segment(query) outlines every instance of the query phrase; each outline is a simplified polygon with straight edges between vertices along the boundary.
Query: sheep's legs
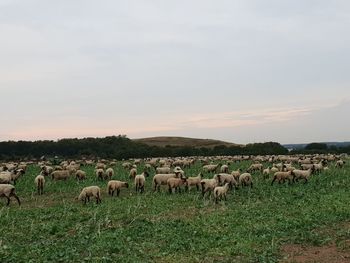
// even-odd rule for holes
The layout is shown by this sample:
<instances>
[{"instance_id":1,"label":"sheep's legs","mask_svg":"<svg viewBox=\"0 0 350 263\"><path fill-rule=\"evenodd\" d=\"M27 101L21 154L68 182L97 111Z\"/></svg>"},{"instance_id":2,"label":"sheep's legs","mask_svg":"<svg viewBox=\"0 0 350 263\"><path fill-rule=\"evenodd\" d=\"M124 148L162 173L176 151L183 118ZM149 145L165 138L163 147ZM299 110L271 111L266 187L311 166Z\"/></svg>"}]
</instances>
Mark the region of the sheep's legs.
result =
<instances>
[{"instance_id":1,"label":"sheep's legs","mask_svg":"<svg viewBox=\"0 0 350 263\"><path fill-rule=\"evenodd\" d=\"M10 198L6 196L5 196L7 199L7 206L9 206L10 202Z\"/></svg>"},{"instance_id":2,"label":"sheep's legs","mask_svg":"<svg viewBox=\"0 0 350 263\"><path fill-rule=\"evenodd\" d=\"M117 197L119 197L120 190L118 188L117 191Z\"/></svg>"}]
</instances>

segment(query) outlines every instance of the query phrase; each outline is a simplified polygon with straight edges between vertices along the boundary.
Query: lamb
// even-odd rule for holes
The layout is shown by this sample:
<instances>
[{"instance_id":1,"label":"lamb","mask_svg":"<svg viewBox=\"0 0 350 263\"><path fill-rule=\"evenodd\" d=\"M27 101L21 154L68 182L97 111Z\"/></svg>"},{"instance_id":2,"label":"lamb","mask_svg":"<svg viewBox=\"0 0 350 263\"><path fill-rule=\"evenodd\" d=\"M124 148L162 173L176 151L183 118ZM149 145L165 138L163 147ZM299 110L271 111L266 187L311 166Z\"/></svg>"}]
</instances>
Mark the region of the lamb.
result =
<instances>
[{"instance_id":1,"label":"lamb","mask_svg":"<svg viewBox=\"0 0 350 263\"><path fill-rule=\"evenodd\" d=\"M218 202L219 197L221 202L222 198L224 198L225 202L227 200L226 196L229 189L229 183L227 183L223 186L218 186L214 188L214 192L212 193L214 193L215 203L219 203Z\"/></svg>"},{"instance_id":2,"label":"lamb","mask_svg":"<svg viewBox=\"0 0 350 263\"><path fill-rule=\"evenodd\" d=\"M314 167L313 167L308 170L298 170L296 169L292 171L292 173L294 177L293 176L293 181L297 180L298 181L300 179L304 179L304 183L306 184L307 183L309 178L314 170Z\"/></svg>"},{"instance_id":3,"label":"lamb","mask_svg":"<svg viewBox=\"0 0 350 263\"><path fill-rule=\"evenodd\" d=\"M160 186L163 185L167 185L167 180L170 178L181 178L183 177L183 173L181 172L176 172L178 173L166 174L156 174L153 178L153 189L155 192L158 188L158 191L160 191Z\"/></svg>"},{"instance_id":4,"label":"lamb","mask_svg":"<svg viewBox=\"0 0 350 263\"><path fill-rule=\"evenodd\" d=\"M113 168L108 168L105 173L106 178L110 180L111 180L112 176L113 178L114 172Z\"/></svg>"},{"instance_id":5,"label":"lamb","mask_svg":"<svg viewBox=\"0 0 350 263\"><path fill-rule=\"evenodd\" d=\"M276 172L274 175L274 177L271 183L272 186L273 184L276 180L280 183L284 183L286 179L287 180L288 180L290 185L294 180L294 177L292 171L287 171L289 172Z\"/></svg>"},{"instance_id":6,"label":"lamb","mask_svg":"<svg viewBox=\"0 0 350 263\"><path fill-rule=\"evenodd\" d=\"M198 191L201 184L202 176L202 175L200 172L199 175L195 177L188 177L187 180L187 188L189 192L191 190L189 189L193 186L196 186L197 190Z\"/></svg>"},{"instance_id":7,"label":"lamb","mask_svg":"<svg viewBox=\"0 0 350 263\"><path fill-rule=\"evenodd\" d=\"M66 181L70 176L70 174L68 170L58 170L51 173L52 180L64 180Z\"/></svg>"},{"instance_id":8,"label":"lamb","mask_svg":"<svg viewBox=\"0 0 350 263\"><path fill-rule=\"evenodd\" d=\"M217 185L218 187L220 180L220 176L219 174L215 177L217 178L209 179L203 179L201 180L202 190L202 195L204 198L204 196L206 192L210 192L214 190Z\"/></svg>"},{"instance_id":9,"label":"lamb","mask_svg":"<svg viewBox=\"0 0 350 263\"><path fill-rule=\"evenodd\" d=\"M186 185L187 179L183 177L181 178L169 178L167 181L168 189L169 193L172 193L173 191L174 188L175 190L176 191L181 192L180 186L185 185Z\"/></svg>"},{"instance_id":10,"label":"lamb","mask_svg":"<svg viewBox=\"0 0 350 263\"><path fill-rule=\"evenodd\" d=\"M122 188L128 188L129 186L127 182L124 182L116 180L112 180L108 182L107 187L108 194L113 196L115 191L116 189L117 191L117 196L119 196L121 187Z\"/></svg>"},{"instance_id":11,"label":"lamb","mask_svg":"<svg viewBox=\"0 0 350 263\"><path fill-rule=\"evenodd\" d=\"M149 176L149 173L146 171L145 170L142 174L138 175L136 175L134 180L135 184L135 188L136 192L138 192L143 193L144 191L145 184L146 178L144 178Z\"/></svg>"},{"instance_id":12,"label":"lamb","mask_svg":"<svg viewBox=\"0 0 350 263\"><path fill-rule=\"evenodd\" d=\"M86 172L85 172L81 170L77 170L75 174L77 180L85 180L86 178Z\"/></svg>"},{"instance_id":13,"label":"lamb","mask_svg":"<svg viewBox=\"0 0 350 263\"><path fill-rule=\"evenodd\" d=\"M105 171L102 169L96 169L95 173L97 178L97 180L104 180L105 176Z\"/></svg>"},{"instance_id":14,"label":"lamb","mask_svg":"<svg viewBox=\"0 0 350 263\"><path fill-rule=\"evenodd\" d=\"M129 173L129 178L133 179L133 177L134 179L137 174L137 169L136 168L132 168Z\"/></svg>"},{"instance_id":15,"label":"lamb","mask_svg":"<svg viewBox=\"0 0 350 263\"><path fill-rule=\"evenodd\" d=\"M90 201L90 197L93 196L96 198L96 204L101 203L101 191L99 187L97 186L88 186L90 187L85 187L81 192L78 198L79 200L84 201L84 204L86 204L87 200Z\"/></svg>"},{"instance_id":16,"label":"lamb","mask_svg":"<svg viewBox=\"0 0 350 263\"><path fill-rule=\"evenodd\" d=\"M44 194L43 193L45 182L45 178L43 174L41 174L37 176L34 181L37 188L37 193L40 195Z\"/></svg>"},{"instance_id":17,"label":"lamb","mask_svg":"<svg viewBox=\"0 0 350 263\"><path fill-rule=\"evenodd\" d=\"M253 184L252 177L250 173L244 173L240 175L239 180L239 185L244 186L249 186L249 184L251 188L253 188Z\"/></svg>"},{"instance_id":18,"label":"lamb","mask_svg":"<svg viewBox=\"0 0 350 263\"><path fill-rule=\"evenodd\" d=\"M0 197L6 197L7 199L7 207L10 203L10 198L11 196L15 197L20 207L21 203L17 195L16 196L15 187L13 185L9 184L0 184Z\"/></svg>"}]
</instances>

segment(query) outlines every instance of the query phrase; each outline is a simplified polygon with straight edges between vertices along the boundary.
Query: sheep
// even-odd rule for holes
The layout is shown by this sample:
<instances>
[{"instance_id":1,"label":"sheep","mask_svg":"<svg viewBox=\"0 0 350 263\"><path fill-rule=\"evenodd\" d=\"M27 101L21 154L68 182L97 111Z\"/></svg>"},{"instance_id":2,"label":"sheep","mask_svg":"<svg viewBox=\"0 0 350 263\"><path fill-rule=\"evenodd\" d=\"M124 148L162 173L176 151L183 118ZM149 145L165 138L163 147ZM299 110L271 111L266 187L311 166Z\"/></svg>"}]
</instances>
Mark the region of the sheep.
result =
<instances>
[{"instance_id":1,"label":"sheep","mask_svg":"<svg viewBox=\"0 0 350 263\"><path fill-rule=\"evenodd\" d=\"M135 184L135 188L136 192L138 192L143 193L144 191L145 184L146 178L144 178L149 176L149 173L146 171L145 170L142 174L138 175L136 175L134 180Z\"/></svg>"},{"instance_id":2,"label":"sheep","mask_svg":"<svg viewBox=\"0 0 350 263\"><path fill-rule=\"evenodd\" d=\"M77 170L75 173L76 179L79 180L85 180L86 178L86 172L85 172L81 170Z\"/></svg>"},{"instance_id":3,"label":"sheep","mask_svg":"<svg viewBox=\"0 0 350 263\"><path fill-rule=\"evenodd\" d=\"M202 168L204 172L213 173L211 172L216 172L219 166L221 166L221 164L215 164L217 165L210 164L208 165L204 165Z\"/></svg>"},{"instance_id":4,"label":"sheep","mask_svg":"<svg viewBox=\"0 0 350 263\"><path fill-rule=\"evenodd\" d=\"M127 170L127 169L131 169L132 168L132 164L129 162L124 162L122 165L123 168Z\"/></svg>"},{"instance_id":5,"label":"sheep","mask_svg":"<svg viewBox=\"0 0 350 263\"><path fill-rule=\"evenodd\" d=\"M252 177L250 173L244 173L240 175L239 180L239 185L244 186L249 186L249 184L251 188L253 188L253 184Z\"/></svg>"},{"instance_id":6,"label":"sheep","mask_svg":"<svg viewBox=\"0 0 350 263\"><path fill-rule=\"evenodd\" d=\"M106 168L106 164L99 162L98 162L95 167L96 171L97 169L101 169L105 170Z\"/></svg>"},{"instance_id":7,"label":"sheep","mask_svg":"<svg viewBox=\"0 0 350 263\"><path fill-rule=\"evenodd\" d=\"M45 183L45 178L43 174L41 174L37 176L36 177L34 181L37 188L37 193L40 195L44 194L43 193L43 191Z\"/></svg>"},{"instance_id":8,"label":"sheep","mask_svg":"<svg viewBox=\"0 0 350 263\"><path fill-rule=\"evenodd\" d=\"M270 167L269 167L263 170L263 174L264 178L268 178L270 174L270 170L271 172Z\"/></svg>"},{"instance_id":9,"label":"sheep","mask_svg":"<svg viewBox=\"0 0 350 263\"><path fill-rule=\"evenodd\" d=\"M132 168L129 173L129 178L134 179L137 174L137 169L136 168Z\"/></svg>"},{"instance_id":10,"label":"sheep","mask_svg":"<svg viewBox=\"0 0 350 263\"><path fill-rule=\"evenodd\" d=\"M327 163L326 162L325 160L322 160L318 163L313 165L314 171L317 172L317 173L322 171Z\"/></svg>"},{"instance_id":11,"label":"sheep","mask_svg":"<svg viewBox=\"0 0 350 263\"><path fill-rule=\"evenodd\" d=\"M91 186L83 188L78 198L78 200L84 201L84 204L86 204L87 200L90 201L90 197L93 196L96 198L96 204L101 203L101 192L100 187L96 186Z\"/></svg>"},{"instance_id":12,"label":"sheep","mask_svg":"<svg viewBox=\"0 0 350 263\"><path fill-rule=\"evenodd\" d=\"M204 198L204 196L206 192L210 192L214 190L217 185L218 187L220 180L220 176L219 174L215 177L217 178L209 179L203 179L201 180L202 190L202 195Z\"/></svg>"},{"instance_id":13,"label":"sheep","mask_svg":"<svg viewBox=\"0 0 350 263\"><path fill-rule=\"evenodd\" d=\"M97 178L97 180L104 180L105 176L105 171L102 169L96 169L95 173Z\"/></svg>"},{"instance_id":14,"label":"sheep","mask_svg":"<svg viewBox=\"0 0 350 263\"><path fill-rule=\"evenodd\" d=\"M214 179L219 178L217 179L219 183L219 184L224 185L226 183L228 183L231 190L234 186L236 189L238 185L236 180L232 174L222 173L221 173L214 176Z\"/></svg>"},{"instance_id":15,"label":"sheep","mask_svg":"<svg viewBox=\"0 0 350 263\"><path fill-rule=\"evenodd\" d=\"M231 172L231 175L236 179L234 180L238 181L239 177L240 176L242 171L241 171L240 167L238 170L234 171Z\"/></svg>"},{"instance_id":16,"label":"sheep","mask_svg":"<svg viewBox=\"0 0 350 263\"><path fill-rule=\"evenodd\" d=\"M294 180L294 177L292 171L287 171L289 172L276 172L274 175L274 177L271 183L272 186L273 184L276 180L280 183L284 183L286 179L287 180L288 180L290 185Z\"/></svg>"},{"instance_id":17,"label":"sheep","mask_svg":"<svg viewBox=\"0 0 350 263\"><path fill-rule=\"evenodd\" d=\"M16 184L17 179L23 174L24 174L24 170L20 169L13 171L11 171L11 172L6 169L4 170L6 171L0 172L0 184L9 184L11 183Z\"/></svg>"},{"instance_id":18,"label":"sheep","mask_svg":"<svg viewBox=\"0 0 350 263\"><path fill-rule=\"evenodd\" d=\"M114 195L115 190L117 190L117 196L119 196L121 187L122 188L128 188L129 186L127 182L124 182L116 180L112 180L108 182L107 187L108 194L112 196Z\"/></svg>"},{"instance_id":19,"label":"sheep","mask_svg":"<svg viewBox=\"0 0 350 263\"><path fill-rule=\"evenodd\" d=\"M270 170L270 172L274 174L275 173L280 171L277 167L273 166Z\"/></svg>"},{"instance_id":20,"label":"sheep","mask_svg":"<svg viewBox=\"0 0 350 263\"><path fill-rule=\"evenodd\" d=\"M200 172L199 175L195 177L188 177L187 180L187 188L189 192L191 187L192 186L196 186L197 190L198 191L201 184L202 176L202 175Z\"/></svg>"},{"instance_id":21,"label":"sheep","mask_svg":"<svg viewBox=\"0 0 350 263\"><path fill-rule=\"evenodd\" d=\"M183 177L183 173L181 172L176 172L178 173L166 174L156 174L153 178L153 191L156 191L158 189L159 192L160 190L160 186L162 185L166 185L169 178L181 178Z\"/></svg>"},{"instance_id":22,"label":"sheep","mask_svg":"<svg viewBox=\"0 0 350 263\"><path fill-rule=\"evenodd\" d=\"M68 170L58 170L53 172L52 171L51 176L52 180L64 180L66 181L70 176L70 174Z\"/></svg>"},{"instance_id":23,"label":"sheep","mask_svg":"<svg viewBox=\"0 0 350 263\"><path fill-rule=\"evenodd\" d=\"M46 172L47 175L51 174L54 170L54 168L50 166L44 165L45 166L41 166L41 171Z\"/></svg>"},{"instance_id":24,"label":"sheep","mask_svg":"<svg viewBox=\"0 0 350 263\"><path fill-rule=\"evenodd\" d=\"M0 184L0 197L6 197L7 199L7 206L9 206L10 202L10 198L11 196L15 197L20 207L21 203L20 200L16 194L14 185L8 184Z\"/></svg>"},{"instance_id":25,"label":"sheep","mask_svg":"<svg viewBox=\"0 0 350 263\"><path fill-rule=\"evenodd\" d=\"M112 176L113 178L114 172L113 168L108 168L105 173L106 178L110 180L111 180Z\"/></svg>"},{"instance_id":26,"label":"sheep","mask_svg":"<svg viewBox=\"0 0 350 263\"><path fill-rule=\"evenodd\" d=\"M339 168L341 168L345 165L345 161L343 160L339 160L337 161L335 166Z\"/></svg>"},{"instance_id":27,"label":"sheep","mask_svg":"<svg viewBox=\"0 0 350 263\"><path fill-rule=\"evenodd\" d=\"M180 186L185 185L186 185L187 179L183 177L181 178L169 178L167 181L168 189L169 193L171 193L173 192L173 188L174 189L176 193L176 191L181 192Z\"/></svg>"},{"instance_id":28,"label":"sheep","mask_svg":"<svg viewBox=\"0 0 350 263\"><path fill-rule=\"evenodd\" d=\"M294 182L299 180L300 179L304 179L304 184L306 184L307 183L309 178L314 170L314 167L313 167L308 170L300 170L296 169L292 171L292 175L294 176L293 179Z\"/></svg>"},{"instance_id":29,"label":"sheep","mask_svg":"<svg viewBox=\"0 0 350 263\"><path fill-rule=\"evenodd\" d=\"M220 172L223 173L228 173L229 172L229 168L228 165L222 165L220 168Z\"/></svg>"},{"instance_id":30,"label":"sheep","mask_svg":"<svg viewBox=\"0 0 350 263\"><path fill-rule=\"evenodd\" d=\"M227 193L228 189L229 191L229 183L227 183L223 186L219 186L215 187L213 193L214 193L215 203L219 203L218 202L219 197L221 202L222 198L224 198L225 202L227 199L226 197Z\"/></svg>"},{"instance_id":31,"label":"sheep","mask_svg":"<svg viewBox=\"0 0 350 263\"><path fill-rule=\"evenodd\" d=\"M263 165L259 163L257 164L252 164L247 170L248 173L258 171L262 171L263 169Z\"/></svg>"},{"instance_id":32,"label":"sheep","mask_svg":"<svg viewBox=\"0 0 350 263\"><path fill-rule=\"evenodd\" d=\"M167 166L163 167L157 167L156 169L156 173L159 174L170 174L171 170L171 168Z\"/></svg>"}]
</instances>

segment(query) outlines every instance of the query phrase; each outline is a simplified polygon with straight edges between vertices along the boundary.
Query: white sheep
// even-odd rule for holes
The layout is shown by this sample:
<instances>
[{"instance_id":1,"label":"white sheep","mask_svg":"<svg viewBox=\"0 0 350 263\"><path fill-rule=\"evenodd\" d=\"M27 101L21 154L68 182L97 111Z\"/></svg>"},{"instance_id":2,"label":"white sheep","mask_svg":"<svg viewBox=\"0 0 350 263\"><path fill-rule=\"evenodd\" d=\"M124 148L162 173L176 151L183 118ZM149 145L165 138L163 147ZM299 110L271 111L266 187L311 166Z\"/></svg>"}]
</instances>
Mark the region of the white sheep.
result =
<instances>
[{"instance_id":1,"label":"white sheep","mask_svg":"<svg viewBox=\"0 0 350 263\"><path fill-rule=\"evenodd\" d=\"M114 171L113 168L108 168L105 173L106 178L110 180L114 175Z\"/></svg>"},{"instance_id":2,"label":"white sheep","mask_svg":"<svg viewBox=\"0 0 350 263\"><path fill-rule=\"evenodd\" d=\"M204 198L205 193L213 191L215 188L215 187L219 185L220 177L220 175L217 175L215 178L211 179L203 179L201 180L202 190L202 195Z\"/></svg>"},{"instance_id":3,"label":"white sheep","mask_svg":"<svg viewBox=\"0 0 350 263\"><path fill-rule=\"evenodd\" d=\"M116 189L117 191L117 196L119 196L121 187L122 188L128 188L129 186L127 182L124 182L116 180L112 180L108 182L107 187L108 194L113 196L115 191Z\"/></svg>"},{"instance_id":4,"label":"white sheep","mask_svg":"<svg viewBox=\"0 0 350 263\"><path fill-rule=\"evenodd\" d=\"M233 187L237 188L238 186L238 184L236 180L232 174L222 173L221 173L214 176L214 179L217 179L220 185L223 185L227 183L228 183L231 190Z\"/></svg>"},{"instance_id":5,"label":"white sheep","mask_svg":"<svg viewBox=\"0 0 350 263\"><path fill-rule=\"evenodd\" d=\"M158 188L158 191L160 191L160 186L163 185L167 185L167 180L170 178L180 178L184 177L182 172L176 172L178 173L166 174L156 174L153 178L153 189L155 192Z\"/></svg>"},{"instance_id":6,"label":"white sheep","mask_svg":"<svg viewBox=\"0 0 350 263\"><path fill-rule=\"evenodd\" d=\"M45 179L44 175L41 174L37 176L36 177L34 181L35 185L36 185L38 194L41 195L43 194L44 187L45 183Z\"/></svg>"},{"instance_id":7,"label":"white sheep","mask_svg":"<svg viewBox=\"0 0 350 263\"><path fill-rule=\"evenodd\" d=\"M132 168L129 173L129 178L134 179L137 174L137 169L136 168Z\"/></svg>"},{"instance_id":8,"label":"white sheep","mask_svg":"<svg viewBox=\"0 0 350 263\"><path fill-rule=\"evenodd\" d=\"M228 165L222 165L220 168L220 172L223 173L228 173L229 172L229 168Z\"/></svg>"},{"instance_id":9,"label":"white sheep","mask_svg":"<svg viewBox=\"0 0 350 263\"><path fill-rule=\"evenodd\" d=\"M171 168L167 166L163 167L157 167L156 169L156 173L159 174L170 174L171 170Z\"/></svg>"},{"instance_id":10,"label":"white sheep","mask_svg":"<svg viewBox=\"0 0 350 263\"><path fill-rule=\"evenodd\" d=\"M97 178L97 180L104 180L105 178L105 171L103 169L99 168L100 169L96 169L95 173Z\"/></svg>"},{"instance_id":11,"label":"white sheep","mask_svg":"<svg viewBox=\"0 0 350 263\"><path fill-rule=\"evenodd\" d=\"M169 193L172 193L174 189L175 191L176 192L181 192L180 186L185 185L186 185L187 179L183 177L181 178L169 178L167 181L168 189Z\"/></svg>"},{"instance_id":12,"label":"white sheep","mask_svg":"<svg viewBox=\"0 0 350 263\"><path fill-rule=\"evenodd\" d=\"M21 203L17 195L16 196L15 187L13 185L9 184L0 184L0 197L6 197L7 199L7 207L10 203L10 197L15 197L19 205L21 205Z\"/></svg>"},{"instance_id":13,"label":"white sheep","mask_svg":"<svg viewBox=\"0 0 350 263\"><path fill-rule=\"evenodd\" d=\"M68 170L58 170L51 173L52 180L64 180L66 181L70 176L70 174Z\"/></svg>"},{"instance_id":14,"label":"white sheep","mask_svg":"<svg viewBox=\"0 0 350 263\"><path fill-rule=\"evenodd\" d=\"M220 165L221 167L221 164L215 164L217 165L211 164L207 165L205 165L202 167L203 171L204 172L213 173L211 172L216 172Z\"/></svg>"},{"instance_id":15,"label":"white sheep","mask_svg":"<svg viewBox=\"0 0 350 263\"><path fill-rule=\"evenodd\" d=\"M240 167L238 170L234 171L231 172L231 174L235 179L237 182L239 180L239 176L240 176L242 171L241 171Z\"/></svg>"},{"instance_id":16,"label":"white sheep","mask_svg":"<svg viewBox=\"0 0 350 263\"><path fill-rule=\"evenodd\" d=\"M288 180L290 185L294 180L294 177L292 173L292 171L287 171L289 172L276 172L274 175L274 177L271 183L272 186L273 184L277 179L278 183L283 183L287 180Z\"/></svg>"},{"instance_id":17,"label":"white sheep","mask_svg":"<svg viewBox=\"0 0 350 263\"><path fill-rule=\"evenodd\" d=\"M221 202L222 198L224 198L225 202L227 199L227 193L229 189L229 183L227 183L223 186L219 186L215 187L213 192L214 194L215 201L217 204L219 197Z\"/></svg>"},{"instance_id":18,"label":"white sheep","mask_svg":"<svg viewBox=\"0 0 350 263\"><path fill-rule=\"evenodd\" d=\"M196 186L197 190L198 191L201 184L202 176L202 175L200 172L199 175L195 177L188 177L187 180L187 187L189 192L192 186Z\"/></svg>"},{"instance_id":19,"label":"white sheep","mask_svg":"<svg viewBox=\"0 0 350 263\"><path fill-rule=\"evenodd\" d=\"M300 170L296 169L292 171L293 179L293 181L299 181L299 179L303 179L305 184L306 183L307 183L309 178L314 170L314 167L313 167L308 170Z\"/></svg>"},{"instance_id":20,"label":"white sheep","mask_svg":"<svg viewBox=\"0 0 350 263\"><path fill-rule=\"evenodd\" d=\"M77 170L75 174L77 180L85 180L86 178L86 172L81 170Z\"/></svg>"},{"instance_id":21,"label":"white sheep","mask_svg":"<svg viewBox=\"0 0 350 263\"><path fill-rule=\"evenodd\" d=\"M84 201L84 203L85 205L87 201L90 201L90 197L93 196L96 198L96 204L101 203L101 191L99 187L97 186L91 186L83 188L83 189L80 194L78 198L79 200Z\"/></svg>"},{"instance_id":22,"label":"white sheep","mask_svg":"<svg viewBox=\"0 0 350 263\"><path fill-rule=\"evenodd\" d=\"M142 174L136 175L134 180L135 184L135 188L136 192L140 192L139 191L142 193L144 192L146 177L150 176L148 175L150 174L146 171L145 170Z\"/></svg>"},{"instance_id":23,"label":"white sheep","mask_svg":"<svg viewBox=\"0 0 350 263\"><path fill-rule=\"evenodd\" d=\"M253 182L252 177L250 173L244 173L240 175L239 180L239 185L244 186L249 186L249 184L252 189L253 187Z\"/></svg>"},{"instance_id":24,"label":"white sheep","mask_svg":"<svg viewBox=\"0 0 350 263\"><path fill-rule=\"evenodd\" d=\"M339 168L341 168L345 165L345 161L343 160L339 160L337 161L335 166Z\"/></svg>"}]
</instances>

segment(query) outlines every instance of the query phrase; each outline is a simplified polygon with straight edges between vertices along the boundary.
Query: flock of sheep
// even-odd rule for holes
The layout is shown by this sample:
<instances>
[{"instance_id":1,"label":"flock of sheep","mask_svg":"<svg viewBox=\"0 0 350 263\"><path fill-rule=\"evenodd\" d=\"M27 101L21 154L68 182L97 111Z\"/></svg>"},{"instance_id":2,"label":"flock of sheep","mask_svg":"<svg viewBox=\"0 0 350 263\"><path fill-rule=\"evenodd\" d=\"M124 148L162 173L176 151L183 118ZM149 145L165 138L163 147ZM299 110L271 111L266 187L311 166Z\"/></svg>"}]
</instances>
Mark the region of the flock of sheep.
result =
<instances>
[{"instance_id":1,"label":"flock of sheep","mask_svg":"<svg viewBox=\"0 0 350 263\"><path fill-rule=\"evenodd\" d=\"M169 158L137 159L122 163L122 167L129 171L129 177L133 181L136 193L144 193L147 177L155 171L152 181L153 191L159 191L162 185L166 186L169 193L180 192L182 187L189 191L193 186L202 193L203 197L212 193L216 202L226 198L228 191L234 188L249 186L253 188L253 180L257 173L267 179L272 177L271 186L274 182L291 184L301 181L307 183L311 175L329 169L329 163L335 163L335 167L342 168L345 164L346 155L330 155L268 156L232 156L198 157ZM74 176L78 180L86 180L87 173L80 168L85 165L95 165L96 180L107 181L107 193L112 196L116 193L118 197L122 188L128 188L130 183L112 179L115 174L113 167L117 165L117 161L100 160L96 162L89 160L77 160L75 161L64 161L59 165L54 166L48 161L33 162L7 163L0 164L0 197L5 197L9 206L11 196L15 198L20 206L20 200L16 193L15 184L25 173L28 165L35 164L40 166L41 171L34 181L38 194L42 195L44 191L46 178L50 177L52 181L66 180ZM82 189L78 199L86 203L92 197L96 199L96 203L101 203L101 190L99 186L89 186ZM233 171L229 171L229 164L242 161L252 161L250 167L244 172L240 169ZM197 176L187 177L184 170L194 165L196 162L200 162L202 167L200 172ZM212 178L203 178L203 174L213 174ZM143 166L142 173L138 174L139 166Z\"/></svg>"}]
</instances>

